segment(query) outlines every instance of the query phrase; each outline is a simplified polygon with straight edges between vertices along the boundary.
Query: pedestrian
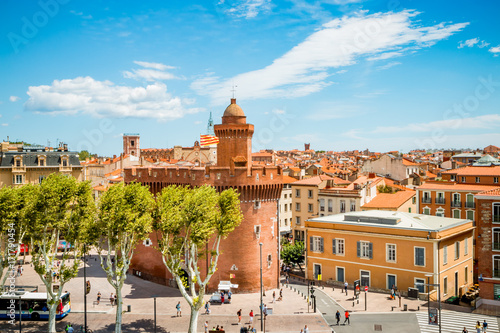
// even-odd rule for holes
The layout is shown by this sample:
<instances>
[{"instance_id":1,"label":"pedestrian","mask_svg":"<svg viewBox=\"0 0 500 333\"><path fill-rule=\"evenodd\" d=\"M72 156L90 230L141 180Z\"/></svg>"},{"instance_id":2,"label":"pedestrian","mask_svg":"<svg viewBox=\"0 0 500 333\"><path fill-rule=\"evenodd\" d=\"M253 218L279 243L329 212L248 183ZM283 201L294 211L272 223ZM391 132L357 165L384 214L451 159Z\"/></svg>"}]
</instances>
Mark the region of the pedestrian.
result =
<instances>
[{"instance_id":1,"label":"pedestrian","mask_svg":"<svg viewBox=\"0 0 500 333\"><path fill-rule=\"evenodd\" d=\"M477 333L481 333L481 324L478 320L476 326L476 331Z\"/></svg>"},{"instance_id":2,"label":"pedestrian","mask_svg":"<svg viewBox=\"0 0 500 333\"><path fill-rule=\"evenodd\" d=\"M204 326L204 332L207 333L209 332L208 328L209 326L208 325L208 321L205 321Z\"/></svg>"},{"instance_id":3,"label":"pedestrian","mask_svg":"<svg viewBox=\"0 0 500 333\"><path fill-rule=\"evenodd\" d=\"M178 316L182 317L181 312L181 306L180 301L179 301L176 306L177 313L177 317L180 317Z\"/></svg>"},{"instance_id":4,"label":"pedestrian","mask_svg":"<svg viewBox=\"0 0 500 333\"><path fill-rule=\"evenodd\" d=\"M462 332L463 333L468 333L468 331L465 326Z\"/></svg>"},{"instance_id":5,"label":"pedestrian","mask_svg":"<svg viewBox=\"0 0 500 333\"><path fill-rule=\"evenodd\" d=\"M117 294L115 294L114 297L114 304L117 305Z\"/></svg>"},{"instance_id":6,"label":"pedestrian","mask_svg":"<svg viewBox=\"0 0 500 333\"><path fill-rule=\"evenodd\" d=\"M393 299L394 301L395 297L394 295L395 295L394 285L391 290L391 299Z\"/></svg>"},{"instance_id":7,"label":"pedestrian","mask_svg":"<svg viewBox=\"0 0 500 333\"><path fill-rule=\"evenodd\" d=\"M238 321L238 325L241 324L242 309L239 309L237 312Z\"/></svg>"},{"instance_id":8,"label":"pedestrian","mask_svg":"<svg viewBox=\"0 0 500 333\"><path fill-rule=\"evenodd\" d=\"M283 300L282 296L283 298L283 290L281 287L279 294L279 296L278 301L282 301Z\"/></svg>"},{"instance_id":9,"label":"pedestrian","mask_svg":"<svg viewBox=\"0 0 500 333\"><path fill-rule=\"evenodd\" d=\"M344 288L346 296L347 296L348 283L347 280L344 284Z\"/></svg>"},{"instance_id":10,"label":"pedestrian","mask_svg":"<svg viewBox=\"0 0 500 333\"><path fill-rule=\"evenodd\" d=\"M304 333L309 333L309 330L307 325L305 325L304 329Z\"/></svg>"},{"instance_id":11,"label":"pedestrian","mask_svg":"<svg viewBox=\"0 0 500 333\"><path fill-rule=\"evenodd\" d=\"M115 305L114 304L114 298L113 293L111 293L110 298L109 298L111 306Z\"/></svg>"},{"instance_id":12,"label":"pedestrian","mask_svg":"<svg viewBox=\"0 0 500 333\"><path fill-rule=\"evenodd\" d=\"M273 299L272 303L275 303L276 301L276 294L274 290L273 293Z\"/></svg>"},{"instance_id":13,"label":"pedestrian","mask_svg":"<svg viewBox=\"0 0 500 333\"><path fill-rule=\"evenodd\" d=\"M345 325L346 321L350 326L349 312L347 309L345 312L345 319L343 324Z\"/></svg>"},{"instance_id":14,"label":"pedestrian","mask_svg":"<svg viewBox=\"0 0 500 333\"><path fill-rule=\"evenodd\" d=\"M221 304L224 304L224 296L225 298L224 292L221 292Z\"/></svg>"},{"instance_id":15,"label":"pedestrian","mask_svg":"<svg viewBox=\"0 0 500 333\"><path fill-rule=\"evenodd\" d=\"M73 333L74 331L74 329L70 323L69 326L67 328L67 332L69 333Z\"/></svg>"},{"instance_id":16,"label":"pedestrian","mask_svg":"<svg viewBox=\"0 0 500 333\"><path fill-rule=\"evenodd\" d=\"M97 305L101 304L100 303L101 295L100 290L97 294Z\"/></svg>"},{"instance_id":17,"label":"pedestrian","mask_svg":"<svg viewBox=\"0 0 500 333\"><path fill-rule=\"evenodd\" d=\"M289 276L287 273L286 278L286 283L289 284Z\"/></svg>"},{"instance_id":18,"label":"pedestrian","mask_svg":"<svg viewBox=\"0 0 500 333\"><path fill-rule=\"evenodd\" d=\"M20 276L24 275L23 274L23 271L24 269L21 265L20 268Z\"/></svg>"},{"instance_id":19,"label":"pedestrian","mask_svg":"<svg viewBox=\"0 0 500 333\"><path fill-rule=\"evenodd\" d=\"M208 302L210 301L206 302L205 307L205 314L209 315L210 313L210 302Z\"/></svg>"},{"instance_id":20,"label":"pedestrian","mask_svg":"<svg viewBox=\"0 0 500 333\"><path fill-rule=\"evenodd\" d=\"M249 314L250 318L249 321L250 325L252 325L254 316L254 313L252 309Z\"/></svg>"},{"instance_id":21,"label":"pedestrian","mask_svg":"<svg viewBox=\"0 0 500 333\"><path fill-rule=\"evenodd\" d=\"M267 307L265 303L263 307L263 313L265 319L267 316Z\"/></svg>"},{"instance_id":22,"label":"pedestrian","mask_svg":"<svg viewBox=\"0 0 500 333\"><path fill-rule=\"evenodd\" d=\"M486 320L484 320L483 325L483 332L486 333L488 324L487 324Z\"/></svg>"},{"instance_id":23,"label":"pedestrian","mask_svg":"<svg viewBox=\"0 0 500 333\"><path fill-rule=\"evenodd\" d=\"M230 304L232 296L232 293L229 289L228 294L228 301Z\"/></svg>"},{"instance_id":24,"label":"pedestrian","mask_svg":"<svg viewBox=\"0 0 500 333\"><path fill-rule=\"evenodd\" d=\"M336 317L337 323L336 325L339 325L341 319L341 315L338 309L335 316Z\"/></svg>"}]
</instances>

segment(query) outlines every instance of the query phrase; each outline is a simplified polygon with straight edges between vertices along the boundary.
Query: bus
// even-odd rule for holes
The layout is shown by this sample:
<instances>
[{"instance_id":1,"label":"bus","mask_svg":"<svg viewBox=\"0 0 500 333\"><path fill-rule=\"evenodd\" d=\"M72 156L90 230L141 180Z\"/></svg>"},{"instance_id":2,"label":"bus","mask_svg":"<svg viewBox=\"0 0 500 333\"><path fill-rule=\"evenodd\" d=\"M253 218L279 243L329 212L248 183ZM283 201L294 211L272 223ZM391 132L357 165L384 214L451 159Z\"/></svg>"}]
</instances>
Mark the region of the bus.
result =
<instances>
[{"instance_id":1,"label":"bus","mask_svg":"<svg viewBox=\"0 0 500 333\"><path fill-rule=\"evenodd\" d=\"M2 293L0 296L0 319L13 319L9 316L10 312L11 299L15 299L15 319L19 318L19 296L21 299L21 304L22 320L49 320L49 310L47 306L47 293L43 292L16 292L16 297L9 293ZM56 320L61 319L68 315L71 310L70 299L70 293L63 293L56 310Z\"/></svg>"}]
</instances>

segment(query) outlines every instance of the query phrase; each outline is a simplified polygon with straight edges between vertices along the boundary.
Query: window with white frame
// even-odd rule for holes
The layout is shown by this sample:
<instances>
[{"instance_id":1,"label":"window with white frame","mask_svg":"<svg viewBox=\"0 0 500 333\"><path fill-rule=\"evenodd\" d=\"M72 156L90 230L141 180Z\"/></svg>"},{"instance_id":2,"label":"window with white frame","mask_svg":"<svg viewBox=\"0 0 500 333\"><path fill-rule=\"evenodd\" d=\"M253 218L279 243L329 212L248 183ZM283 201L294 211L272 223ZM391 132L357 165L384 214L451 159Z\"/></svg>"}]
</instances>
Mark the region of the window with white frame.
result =
<instances>
[{"instance_id":1,"label":"window with white frame","mask_svg":"<svg viewBox=\"0 0 500 333\"><path fill-rule=\"evenodd\" d=\"M357 255L359 258L372 259L373 257L373 245L371 242L359 241L357 243Z\"/></svg>"},{"instance_id":2,"label":"window with white frame","mask_svg":"<svg viewBox=\"0 0 500 333\"><path fill-rule=\"evenodd\" d=\"M451 181L455 181L456 179L456 175L452 174L451 176L450 174L450 179Z\"/></svg>"},{"instance_id":3,"label":"window with white frame","mask_svg":"<svg viewBox=\"0 0 500 333\"><path fill-rule=\"evenodd\" d=\"M445 244L443 247L443 265L446 265L448 262L448 254L447 247Z\"/></svg>"},{"instance_id":4,"label":"window with white frame","mask_svg":"<svg viewBox=\"0 0 500 333\"><path fill-rule=\"evenodd\" d=\"M354 200L350 200L350 210L351 212L356 211L356 201Z\"/></svg>"},{"instance_id":5,"label":"window with white frame","mask_svg":"<svg viewBox=\"0 0 500 333\"><path fill-rule=\"evenodd\" d=\"M436 211L436 216L443 217L444 217L444 209L442 208L438 208Z\"/></svg>"},{"instance_id":6,"label":"window with white frame","mask_svg":"<svg viewBox=\"0 0 500 333\"><path fill-rule=\"evenodd\" d=\"M333 201L332 199L328 199L328 212L333 212Z\"/></svg>"},{"instance_id":7,"label":"window with white frame","mask_svg":"<svg viewBox=\"0 0 500 333\"><path fill-rule=\"evenodd\" d=\"M387 253L386 261L391 262L396 262L396 245L394 244L386 244L386 255Z\"/></svg>"},{"instance_id":8,"label":"window with white frame","mask_svg":"<svg viewBox=\"0 0 500 333\"><path fill-rule=\"evenodd\" d=\"M301 223L300 217L298 215L296 218L296 225L300 225Z\"/></svg>"},{"instance_id":9,"label":"window with white frame","mask_svg":"<svg viewBox=\"0 0 500 333\"><path fill-rule=\"evenodd\" d=\"M500 228L493 228L492 231L492 242L493 240L492 248L493 250L498 251L500 250Z\"/></svg>"},{"instance_id":10,"label":"window with white frame","mask_svg":"<svg viewBox=\"0 0 500 333\"><path fill-rule=\"evenodd\" d=\"M467 211L466 212L466 219L473 221L474 221L474 211L470 210L469 210Z\"/></svg>"},{"instance_id":11,"label":"window with white frame","mask_svg":"<svg viewBox=\"0 0 500 333\"><path fill-rule=\"evenodd\" d=\"M453 211L453 218L460 219L461 211L461 210L456 209L454 210Z\"/></svg>"},{"instance_id":12,"label":"window with white frame","mask_svg":"<svg viewBox=\"0 0 500 333\"><path fill-rule=\"evenodd\" d=\"M500 203L493 203L492 206L493 213L492 222L496 223L500 223Z\"/></svg>"},{"instance_id":13,"label":"window with white frame","mask_svg":"<svg viewBox=\"0 0 500 333\"><path fill-rule=\"evenodd\" d=\"M499 177L493 177L493 181L494 183L498 183L499 181Z\"/></svg>"},{"instance_id":14,"label":"window with white frame","mask_svg":"<svg viewBox=\"0 0 500 333\"><path fill-rule=\"evenodd\" d=\"M461 182L464 183L466 182L466 177L462 176L461 178Z\"/></svg>"},{"instance_id":15,"label":"window with white frame","mask_svg":"<svg viewBox=\"0 0 500 333\"><path fill-rule=\"evenodd\" d=\"M310 250L314 252L323 252L324 248L323 238L318 236L310 236Z\"/></svg>"},{"instance_id":16,"label":"window with white frame","mask_svg":"<svg viewBox=\"0 0 500 333\"><path fill-rule=\"evenodd\" d=\"M500 257L499 255L495 255L494 257L493 255L493 278L499 278L500 276Z\"/></svg>"},{"instance_id":17,"label":"window with white frame","mask_svg":"<svg viewBox=\"0 0 500 333\"><path fill-rule=\"evenodd\" d=\"M443 292L445 296L448 292L448 281L447 277L444 277L443 284Z\"/></svg>"},{"instance_id":18,"label":"window with white frame","mask_svg":"<svg viewBox=\"0 0 500 333\"><path fill-rule=\"evenodd\" d=\"M308 198L313 198L313 191L312 190L308 190Z\"/></svg>"},{"instance_id":19,"label":"window with white frame","mask_svg":"<svg viewBox=\"0 0 500 333\"><path fill-rule=\"evenodd\" d=\"M420 293L424 293L425 287L425 281L426 280L422 279L415 278L415 285L417 289L418 289Z\"/></svg>"},{"instance_id":20,"label":"window with white frame","mask_svg":"<svg viewBox=\"0 0 500 333\"><path fill-rule=\"evenodd\" d=\"M313 212L313 204L310 204L309 202L308 207L308 212Z\"/></svg>"},{"instance_id":21,"label":"window with white frame","mask_svg":"<svg viewBox=\"0 0 500 333\"><path fill-rule=\"evenodd\" d=\"M23 175L13 175L13 183L16 184L23 184Z\"/></svg>"},{"instance_id":22,"label":"window with white frame","mask_svg":"<svg viewBox=\"0 0 500 333\"><path fill-rule=\"evenodd\" d=\"M320 211L322 212L325 211L325 199L320 199L319 202Z\"/></svg>"},{"instance_id":23,"label":"window with white frame","mask_svg":"<svg viewBox=\"0 0 500 333\"><path fill-rule=\"evenodd\" d=\"M298 198L300 198L301 194L300 191L301 193L300 189L296 189L295 193L295 197Z\"/></svg>"},{"instance_id":24,"label":"window with white frame","mask_svg":"<svg viewBox=\"0 0 500 333\"><path fill-rule=\"evenodd\" d=\"M465 237L464 242L464 255L468 255L468 237Z\"/></svg>"},{"instance_id":25,"label":"window with white frame","mask_svg":"<svg viewBox=\"0 0 500 333\"><path fill-rule=\"evenodd\" d=\"M467 265L464 269L464 281L466 285L468 282L468 267Z\"/></svg>"},{"instance_id":26,"label":"window with white frame","mask_svg":"<svg viewBox=\"0 0 500 333\"><path fill-rule=\"evenodd\" d=\"M344 239L332 239L332 253L335 254L340 255L344 255L345 253L345 243Z\"/></svg>"},{"instance_id":27,"label":"window with white frame","mask_svg":"<svg viewBox=\"0 0 500 333\"><path fill-rule=\"evenodd\" d=\"M423 209L423 214L428 215L430 215L430 210L431 212L430 208L426 207L424 208Z\"/></svg>"},{"instance_id":28,"label":"window with white frame","mask_svg":"<svg viewBox=\"0 0 500 333\"><path fill-rule=\"evenodd\" d=\"M421 247L415 247L414 253L415 255L414 262L415 266L425 266L425 248Z\"/></svg>"},{"instance_id":29,"label":"window with white frame","mask_svg":"<svg viewBox=\"0 0 500 333\"><path fill-rule=\"evenodd\" d=\"M296 203L296 211L300 211L301 209L301 208L300 205L301 207L300 203Z\"/></svg>"},{"instance_id":30,"label":"window with white frame","mask_svg":"<svg viewBox=\"0 0 500 333\"><path fill-rule=\"evenodd\" d=\"M458 260L460 256L460 242L458 241L456 242L455 243L455 260Z\"/></svg>"},{"instance_id":31,"label":"window with white frame","mask_svg":"<svg viewBox=\"0 0 500 333\"><path fill-rule=\"evenodd\" d=\"M480 177L475 177L475 181L476 183L480 183Z\"/></svg>"}]
</instances>

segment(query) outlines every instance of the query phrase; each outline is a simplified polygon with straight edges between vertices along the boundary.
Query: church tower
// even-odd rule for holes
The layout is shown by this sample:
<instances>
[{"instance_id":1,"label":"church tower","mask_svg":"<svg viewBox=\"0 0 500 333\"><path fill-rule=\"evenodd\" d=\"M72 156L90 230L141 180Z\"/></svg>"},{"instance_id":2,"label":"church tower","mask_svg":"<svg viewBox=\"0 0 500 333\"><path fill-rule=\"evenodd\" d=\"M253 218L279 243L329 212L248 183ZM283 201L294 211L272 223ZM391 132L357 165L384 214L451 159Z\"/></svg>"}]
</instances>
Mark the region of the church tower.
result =
<instances>
[{"instance_id":1,"label":"church tower","mask_svg":"<svg viewBox=\"0 0 500 333\"><path fill-rule=\"evenodd\" d=\"M127 134L123 134L123 154L125 155L129 155L134 156L138 158L140 158L140 135L138 134L133 134L125 133Z\"/></svg>"}]
</instances>

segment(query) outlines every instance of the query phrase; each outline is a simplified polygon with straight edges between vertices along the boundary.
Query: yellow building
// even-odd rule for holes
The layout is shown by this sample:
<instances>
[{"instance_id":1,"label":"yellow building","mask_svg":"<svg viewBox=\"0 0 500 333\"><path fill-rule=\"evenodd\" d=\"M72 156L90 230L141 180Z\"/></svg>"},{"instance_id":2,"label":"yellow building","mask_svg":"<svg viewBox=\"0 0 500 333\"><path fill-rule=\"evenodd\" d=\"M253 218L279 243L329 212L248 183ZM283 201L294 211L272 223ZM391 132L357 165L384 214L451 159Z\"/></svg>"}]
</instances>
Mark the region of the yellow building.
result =
<instances>
[{"instance_id":1,"label":"yellow building","mask_svg":"<svg viewBox=\"0 0 500 333\"><path fill-rule=\"evenodd\" d=\"M0 187L21 185L29 183L37 184L53 173L60 173L72 176L81 182L82 179L82 169L77 152L72 152L68 151L67 146L63 144L56 149L40 146L32 146L12 145L8 142L2 142L1 146L0 165Z\"/></svg>"},{"instance_id":2,"label":"yellow building","mask_svg":"<svg viewBox=\"0 0 500 333\"><path fill-rule=\"evenodd\" d=\"M390 211L372 210L345 213L315 218L305 222L307 244L306 257L306 278L327 281L347 282L352 285L355 280L360 280L362 286L378 289L391 289L394 284L403 294L410 288L417 288L422 292L427 291L423 285L430 275L430 283L441 283L442 299L464 293L473 282L473 239L474 227L471 220L445 218L441 217ZM437 293L431 293L431 298L436 298Z\"/></svg>"}]
</instances>

